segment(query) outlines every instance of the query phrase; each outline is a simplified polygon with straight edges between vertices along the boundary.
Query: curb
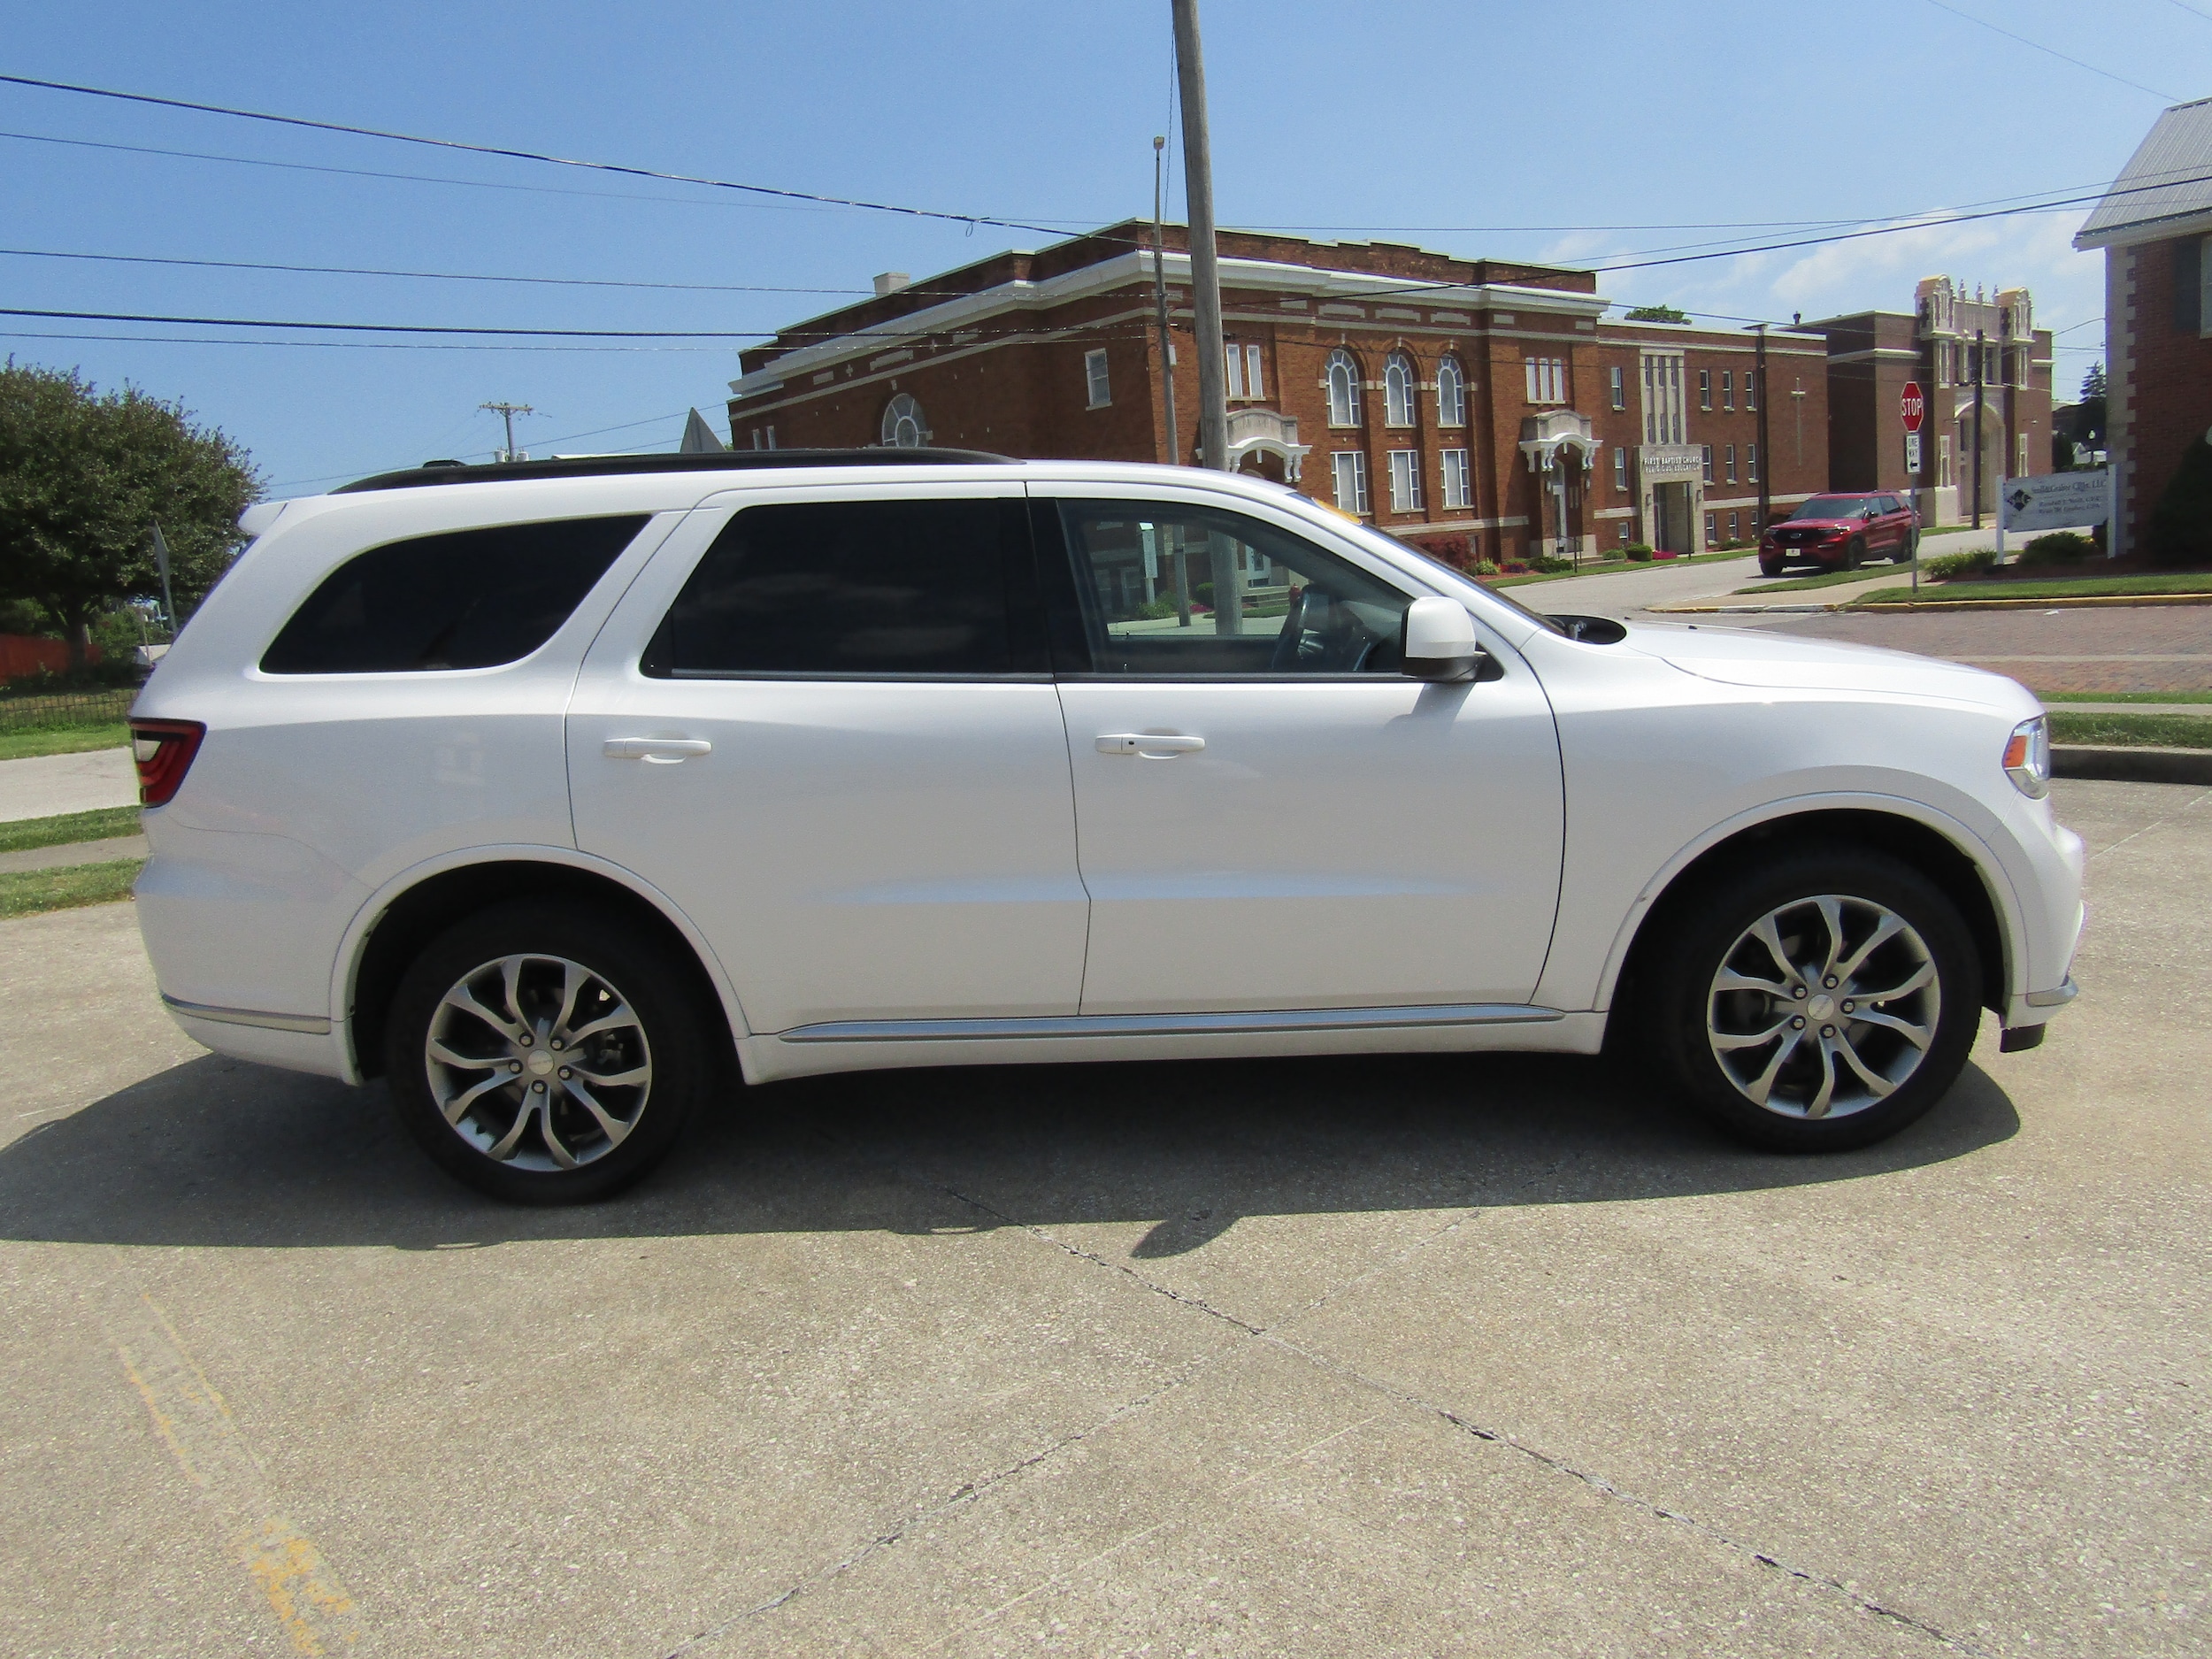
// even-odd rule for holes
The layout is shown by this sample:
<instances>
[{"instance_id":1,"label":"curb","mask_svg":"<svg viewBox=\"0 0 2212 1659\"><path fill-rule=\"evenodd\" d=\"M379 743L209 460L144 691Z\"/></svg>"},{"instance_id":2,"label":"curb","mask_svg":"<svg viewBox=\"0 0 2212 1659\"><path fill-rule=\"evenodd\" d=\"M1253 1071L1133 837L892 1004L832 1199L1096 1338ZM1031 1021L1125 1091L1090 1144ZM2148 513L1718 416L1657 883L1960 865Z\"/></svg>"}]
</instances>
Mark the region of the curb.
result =
<instances>
[{"instance_id":1,"label":"curb","mask_svg":"<svg viewBox=\"0 0 2212 1659\"><path fill-rule=\"evenodd\" d=\"M2085 780L2180 784L2212 787L2212 749L2108 746L2054 745L2051 752L2055 777Z\"/></svg>"},{"instance_id":2,"label":"curb","mask_svg":"<svg viewBox=\"0 0 2212 1659\"><path fill-rule=\"evenodd\" d=\"M2004 598L1982 600L1870 602L1855 599L1822 603L1645 606L1646 614L1741 614L1831 613L1848 610L1870 614L1898 612L1961 611L2154 606L2200 606L2212 604L2212 594L2197 595L2080 596L2044 599Z\"/></svg>"}]
</instances>

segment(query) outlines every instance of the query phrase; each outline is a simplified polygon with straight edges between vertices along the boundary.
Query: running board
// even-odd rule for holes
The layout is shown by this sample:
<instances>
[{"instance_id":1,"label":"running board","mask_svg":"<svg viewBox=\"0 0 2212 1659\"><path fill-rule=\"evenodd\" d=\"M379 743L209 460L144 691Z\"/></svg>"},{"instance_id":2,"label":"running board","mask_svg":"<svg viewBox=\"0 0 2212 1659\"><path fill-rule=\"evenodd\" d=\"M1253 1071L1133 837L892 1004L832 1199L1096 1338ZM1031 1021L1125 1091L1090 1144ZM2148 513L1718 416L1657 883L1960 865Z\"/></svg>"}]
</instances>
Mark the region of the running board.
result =
<instances>
[{"instance_id":1,"label":"running board","mask_svg":"<svg viewBox=\"0 0 2212 1659\"><path fill-rule=\"evenodd\" d=\"M1565 1018L1562 1010L1525 1005L1471 1004L1215 1013L1116 1015L1029 1018L844 1021L809 1025L771 1034L786 1043L865 1042L1314 1033L1549 1023Z\"/></svg>"}]
</instances>

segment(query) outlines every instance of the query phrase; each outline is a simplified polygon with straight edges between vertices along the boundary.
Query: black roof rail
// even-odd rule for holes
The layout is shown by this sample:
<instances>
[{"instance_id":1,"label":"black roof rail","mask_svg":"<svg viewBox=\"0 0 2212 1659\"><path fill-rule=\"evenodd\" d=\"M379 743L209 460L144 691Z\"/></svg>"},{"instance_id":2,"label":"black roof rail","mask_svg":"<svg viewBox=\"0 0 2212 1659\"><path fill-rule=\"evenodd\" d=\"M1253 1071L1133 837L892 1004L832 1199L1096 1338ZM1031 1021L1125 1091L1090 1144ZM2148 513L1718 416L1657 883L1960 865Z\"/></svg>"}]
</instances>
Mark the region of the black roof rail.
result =
<instances>
[{"instance_id":1,"label":"black roof rail","mask_svg":"<svg viewBox=\"0 0 2212 1659\"><path fill-rule=\"evenodd\" d=\"M846 466L865 467L926 465L1011 465L1016 457L966 449L879 447L851 449L803 449L732 451L721 453L584 456L476 465L434 459L417 467L368 477L338 487L332 494L519 480L671 472L716 472Z\"/></svg>"}]
</instances>

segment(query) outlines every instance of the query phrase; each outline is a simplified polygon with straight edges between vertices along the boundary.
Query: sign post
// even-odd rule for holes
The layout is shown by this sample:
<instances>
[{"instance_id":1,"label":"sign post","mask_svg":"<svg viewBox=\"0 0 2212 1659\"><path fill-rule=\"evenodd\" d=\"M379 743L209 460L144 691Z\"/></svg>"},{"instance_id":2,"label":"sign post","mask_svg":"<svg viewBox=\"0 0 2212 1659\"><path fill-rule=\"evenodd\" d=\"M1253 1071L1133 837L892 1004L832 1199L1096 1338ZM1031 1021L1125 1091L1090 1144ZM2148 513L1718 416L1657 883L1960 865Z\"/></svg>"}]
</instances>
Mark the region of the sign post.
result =
<instances>
[{"instance_id":1,"label":"sign post","mask_svg":"<svg viewBox=\"0 0 2212 1659\"><path fill-rule=\"evenodd\" d=\"M1914 502L1916 527L1914 555L1912 562L1912 587L1916 593L1919 585L1919 563L1917 536L1919 492L1917 481L1921 467L1919 434L1924 419L1925 402L1923 390L1916 381L1907 381L1901 393L1901 416L1907 436L1906 448L1907 465L1913 480L1910 499Z\"/></svg>"}]
</instances>

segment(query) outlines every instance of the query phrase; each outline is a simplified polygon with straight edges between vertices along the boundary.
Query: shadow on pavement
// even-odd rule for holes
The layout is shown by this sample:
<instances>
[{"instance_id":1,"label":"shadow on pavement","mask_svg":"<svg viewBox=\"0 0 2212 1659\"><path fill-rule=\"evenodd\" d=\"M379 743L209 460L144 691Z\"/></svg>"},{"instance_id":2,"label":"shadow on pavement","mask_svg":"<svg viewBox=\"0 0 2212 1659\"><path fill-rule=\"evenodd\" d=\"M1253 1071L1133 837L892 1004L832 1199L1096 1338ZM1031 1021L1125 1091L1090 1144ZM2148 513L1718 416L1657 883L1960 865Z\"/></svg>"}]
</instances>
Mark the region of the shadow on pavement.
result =
<instances>
[{"instance_id":1,"label":"shadow on pavement","mask_svg":"<svg viewBox=\"0 0 2212 1659\"><path fill-rule=\"evenodd\" d=\"M634 1191L593 1207L530 1211L481 1199L442 1177L397 1130L382 1094L209 1056L180 1065L35 1129L0 1151L0 1238L162 1246L464 1248L525 1240L860 1230L928 1233L1088 1222L1151 1222L1135 1257L1171 1257L1206 1244L1244 1216L1567 1203L1750 1191L1855 1179L1942 1162L2010 1138L2020 1125L2011 1102L1988 1076L1972 1066L1932 1115L1881 1147L1814 1160L1740 1149L1602 1062L1554 1056L1406 1056L887 1071L773 1085L694 1125L669 1164Z\"/></svg>"}]
</instances>

